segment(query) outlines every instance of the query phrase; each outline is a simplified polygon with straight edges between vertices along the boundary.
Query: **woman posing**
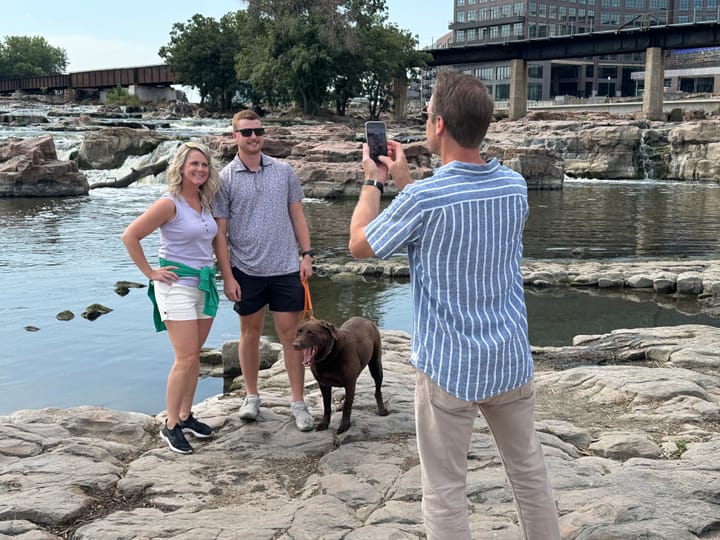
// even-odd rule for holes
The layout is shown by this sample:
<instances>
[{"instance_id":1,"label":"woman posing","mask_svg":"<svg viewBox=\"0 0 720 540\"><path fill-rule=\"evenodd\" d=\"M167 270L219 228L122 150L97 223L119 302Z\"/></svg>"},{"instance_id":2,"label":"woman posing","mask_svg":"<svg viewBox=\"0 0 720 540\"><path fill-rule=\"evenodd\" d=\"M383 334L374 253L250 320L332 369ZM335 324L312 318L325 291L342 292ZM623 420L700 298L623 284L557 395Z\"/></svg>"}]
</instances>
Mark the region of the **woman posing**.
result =
<instances>
[{"instance_id":1,"label":"woman posing","mask_svg":"<svg viewBox=\"0 0 720 540\"><path fill-rule=\"evenodd\" d=\"M154 318L156 331L167 330L175 357L167 381L166 397L167 419L160 433L172 451L187 454L193 451L183 432L188 431L198 438L206 438L212 435L211 427L195 419L191 410L199 374L201 348L209 333L218 304L213 253L213 241L217 232L217 225L210 212L211 202L219 187L219 178L208 147L197 143L186 142L179 147L167 170L167 191L127 227L121 237L133 262L150 281L148 293L154 305ZM149 264L141 245L141 240L159 228L160 233L159 266L154 268Z\"/></svg>"}]
</instances>

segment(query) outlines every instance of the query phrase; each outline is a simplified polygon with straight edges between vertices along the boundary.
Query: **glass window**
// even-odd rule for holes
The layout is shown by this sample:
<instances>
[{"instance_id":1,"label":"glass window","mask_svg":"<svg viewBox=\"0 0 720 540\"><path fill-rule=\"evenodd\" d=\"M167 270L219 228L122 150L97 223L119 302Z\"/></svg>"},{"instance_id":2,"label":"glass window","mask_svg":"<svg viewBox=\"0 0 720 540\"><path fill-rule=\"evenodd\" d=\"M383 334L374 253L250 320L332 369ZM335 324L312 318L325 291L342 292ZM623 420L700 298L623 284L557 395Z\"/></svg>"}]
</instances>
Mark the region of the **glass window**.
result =
<instances>
[{"instance_id":1,"label":"glass window","mask_svg":"<svg viewBox=\"0 0 720 540\"><path fill-rule=\"evenodd\" d=\"M552 4L549 7L549 18L554 19L558 18L557 17L557 6Z\"/></svg>"},{"instance_id":2,"label":"glass window","mask_svg":"<svg viewBox=\"0 0 720 540\"><path fill-rule=\"evenodd\" d=\"M522 2L516 2L514 5L513 13L517 16L522 16L524 12L524 3Z\"/></svg>"},{"instance_id":3,"label":"glass window","mask_svg":"<svg viewBox=\"0 0 720 540\"><path fill-rule=\"evenodd\" d=\"M493 75L494 69L491 67L484 67L482 68L476 68L474 74L476 78L486 81L493 80Z\"/></svg>"},{"instance_id":4,"label":"glass window","mask_svg":"<svg viewBox=\"0 0 720 540\"><path fill-rule=\"evenodd\" d=\"M498 66L496 69L496 79L498 80L502 80L509 79L510 77L510 66Z\"/></svg>"},{"instance_id":5,"label":"glass window","mask_svg":"<svg viewBox=\"0 0 720 540\"><path fill-rule=\"evenodd\" d=\"M490 20L494 20L499 18L499 7L497 6L492 6L490 9Z\"/></svg>"},{"instance_id":6,"label":"glass window","mask_svg":"<svg viewBox=\"0 0 720 540\"><path fill-rule=\"evenodd\" d=\"M535 2L529 2L528 7L528 14L531 15L537 15L537 3Z\"/></svg>"},{"instance_id":7,"label":"glass window","mask_svg":"<svg viewBox=\"0 0 720 540\"><path fill-rule=\"evenodd\" d=\"M455 41L460 42L464 42L465 40L465 31L463 30L456 30L455 35Z\"/></svg>"},{"instance_id":8,"label":"glass window","mask_svg":"<svg viewBox=\"0 0 720 540\"><path fill-rule=\"evenodd\" d=\"M465 0L457 0L457 6L464 6L465 4Z\"/></svg>"},{"instance_id":9,"label":"glass window","mask_svg":"<svg viewBox=\"0 0 720 540\"><path fill-rule=\"evenodd\" d=\"M472 29L468 29L466 32L466 40L469 41L476 41L477 39L477 29L473 28Z\"/></svg>"},{"instance_id":10,"label":"glass window","mask_svg":"<svg viewBox=\"0 0 720 540\"><path fill-rule=\"evenodd\" d=\"M539 9L538 13L540 17L546 18L547 16L547 5L544 3L540 3L539 5Z\"/></svg>"},{"instance_id":11,"label":"glass window","mask_svg":"<svg viewBox=\"0 0 720 540\"><path fill-rule=\"evenodd\" d=\"M528 83L528 100L538 101L542 100L542 83Z\"/></svg>"},{"instance_id":12,"label":"glass window","mask_svg":"<svg viewBox=\"0 0 720 540\"><path fill-rule=\"evenodd\" d=\"M468 10L467 15L467 20L470 21L476 21L477 19L477 11L474 9L470 10Z\"/></svg>"},{"instance_id":13,"label":"glass window","mask_svg":"<svg viewBox=\"0 0 720 540\"><path fill-rule=\"evenodd\" d=\"M509 84L499 84L495 86L495 101L504 101L509 99Z\"/></svg>"},{"instance_id":14,"label":"glass window","mask_svg":"<svg viewBox=\"0 0 720 540\"><path fill-rule=\"evenodd\" d=\"M522 37L523 35L523 24L521 23L514 23L513 28L513 35L517 37Z\"/></svg>"},{"instance_id":15,"label":"glass window","mask_svg":"<svg viewBox=\"0 0 720 540\"><path fill-rule=\"evenodd\" d=\"M456 17L457 17L456 21L460 23L465 22L465 12L463 11L458 11Z\"/></svg>"},{"instance_id":16,"label":"glass window","mask_svg":"<svg viewBox=\"0 0 720 540\"><path fill-rule=\"evenodd\" d=\"M511 15L512 5L510 4L503 4L501 8L502 16L504 17L508 17Z\"/></svg>"},{"instance_id":17,"label":"glass window","mask_svg":"<svg viewBox=\"0 0 720 540\"><path fill-rule=\"evenodd\" d=\"M488 16L488 12L487 8L480 8L479 11L479 19L480 21L484 21L487 20Z\"/></svg>"},{"instance_id":18,"label":"glass window","mask_svg":"<svg viewBox=\"0 0 720 540\"><path fill-rule=\"evenodd\" d=\"M689 0L679 0L679 4L678 2L680 12L681 11L688 11L689 9Z\"/></svg>"},{"instance_id":19,"label":"glass window","mask_svg":"<svg viewBox=\"0 0 720 540\"><path fill-rule=\"evenodd\" d=\"M535 64L531 64L529 65L528 66L528 77L531 78L542 78L543 76L543 66L541 65Z\"/></svg>"}]
</instances>

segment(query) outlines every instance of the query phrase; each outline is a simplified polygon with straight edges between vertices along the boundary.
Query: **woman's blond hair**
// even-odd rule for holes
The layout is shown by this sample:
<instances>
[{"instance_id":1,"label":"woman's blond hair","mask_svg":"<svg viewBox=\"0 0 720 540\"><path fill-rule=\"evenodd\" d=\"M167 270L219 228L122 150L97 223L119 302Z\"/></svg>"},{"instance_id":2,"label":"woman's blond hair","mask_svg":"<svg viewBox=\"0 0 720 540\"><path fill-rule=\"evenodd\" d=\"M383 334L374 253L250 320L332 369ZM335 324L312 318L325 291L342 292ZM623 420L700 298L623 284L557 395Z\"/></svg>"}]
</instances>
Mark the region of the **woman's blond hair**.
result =
<instances>
[{"instance_id":1,"label":"woman's blond hair","mask_svg":"<svg viewBox=\"0 0 720 540\"><path fill-rule=\"evenodd\" d=\"M168 192L176 198L180 195L182 184L182 171L188 155L191 150L196 150L202 153L208 161L209 169L208 179L199 187L201 203L205 209L210 210L212 201L220 186L220 180L218 170L209 148L203 144L189 141L184 143L179 146L169 165L166 173Z\"/></svg>"}]
</instances>

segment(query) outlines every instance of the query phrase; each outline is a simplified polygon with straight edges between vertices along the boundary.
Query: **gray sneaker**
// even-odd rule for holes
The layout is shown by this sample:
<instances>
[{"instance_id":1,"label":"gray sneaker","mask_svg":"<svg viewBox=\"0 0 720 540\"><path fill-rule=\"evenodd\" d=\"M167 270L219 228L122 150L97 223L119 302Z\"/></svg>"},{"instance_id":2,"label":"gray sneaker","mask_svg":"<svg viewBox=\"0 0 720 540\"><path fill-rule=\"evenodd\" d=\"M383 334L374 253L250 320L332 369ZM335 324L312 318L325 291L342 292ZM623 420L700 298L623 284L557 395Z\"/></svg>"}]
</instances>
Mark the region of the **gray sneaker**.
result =
<instances>
[{"instance_id":1,"label":"gray sneaker","mask_svg":"<svg viewBox=\"0 0 720 540\"><path fill-rule=\"evenodd\" d=\"M259 396L253 395L248 395L245 399L239 411L239 415L241 419L248 420L256 420L259 410L261 403Z\"/></svg>"},{"instance_id":2,"label":"gray sneaker","mask_svg":"<svg viewBox=\"0 0 720 540\"><path fill-rule=\"evenodd\" d=\"M301 431L309 431L313 429L315 424L314 419L310 414L305 403L303 402L300 402L291 404L291 412L295 419L296 427Z\"/></svg>"}]
</instances>

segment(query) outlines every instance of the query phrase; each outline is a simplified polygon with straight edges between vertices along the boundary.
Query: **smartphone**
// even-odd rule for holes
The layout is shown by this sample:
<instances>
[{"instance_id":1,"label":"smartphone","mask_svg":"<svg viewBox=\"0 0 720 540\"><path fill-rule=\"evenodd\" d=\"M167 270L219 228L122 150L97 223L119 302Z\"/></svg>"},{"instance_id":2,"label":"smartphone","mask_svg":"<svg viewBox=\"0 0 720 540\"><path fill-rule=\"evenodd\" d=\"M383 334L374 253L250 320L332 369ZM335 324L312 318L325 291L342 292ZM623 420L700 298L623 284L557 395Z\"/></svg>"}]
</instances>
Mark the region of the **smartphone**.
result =
<instances>
[{"instance_id":1,"label":"smartphone","mask_svg":"<svg viewBox=\"0 0 720 540\"><path fill-rule=\"evenodd\" d=\"M376 163L379 163L378 156L383 155L387 156L387 143L385 123L380 121L369 121L365 123L366 139L368 146L369 146L370 156Z\"/></svg>"}]
</instances>

